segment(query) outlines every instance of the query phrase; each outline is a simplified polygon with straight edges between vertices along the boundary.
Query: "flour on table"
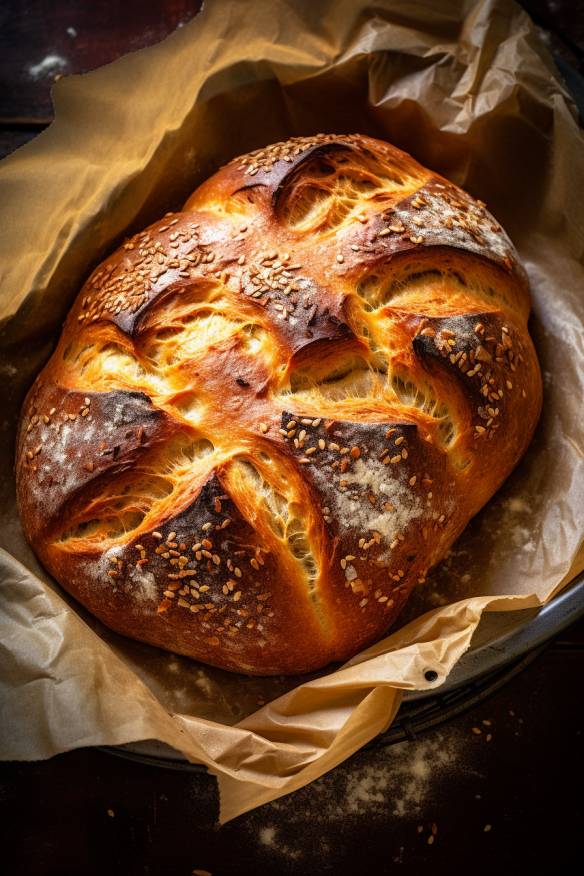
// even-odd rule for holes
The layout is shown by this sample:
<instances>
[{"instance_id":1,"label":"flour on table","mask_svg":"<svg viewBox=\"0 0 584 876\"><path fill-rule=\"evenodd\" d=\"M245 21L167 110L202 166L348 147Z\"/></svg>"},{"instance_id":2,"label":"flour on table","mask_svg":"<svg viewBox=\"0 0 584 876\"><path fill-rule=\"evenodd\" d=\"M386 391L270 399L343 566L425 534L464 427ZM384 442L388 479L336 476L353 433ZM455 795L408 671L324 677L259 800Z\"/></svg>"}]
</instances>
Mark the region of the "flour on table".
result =
<instances>
[{"instance_id":1,"label":"flour on table","mask_svg":"<svg viewBox=\"0 0 584 876\"><path fill-rule=\"evenodd\" d=\"M296 859L300 857L301 853L300 849L291 849L288 845L282 844L278 838L278 832L276 828L272 826L267 826L260 829L259 834L259 839L260 845L274 852L283 857L292 859Z\"/></svg>"},{"instance_id":2,"label":"flour on table","mask_svg":"<svg viewBox=\"0 0 584 876\"><path fill-rule=\"evenodd\" d=\"M272 856L294 859L323 850L331 830L336 834L344 825L359 819L386 821L391 818L411 821L418 818L423 809L437 797L440 785L449 776L461 771L468 772L464 757L464 748L469 739L459 731L443 732L437 731L417 741L400 743L387 748L362 752L311 784L295 792L293 796L276 800L250 814L248 823L261 849ZM302 842L292 849L290 838L279 825L277 829L270 821L273 814L285 812L285 822L294 834L294 827L302 828ZM310 839L305 838L307 828L310 832Z\"/></svg>"}]
</instances>

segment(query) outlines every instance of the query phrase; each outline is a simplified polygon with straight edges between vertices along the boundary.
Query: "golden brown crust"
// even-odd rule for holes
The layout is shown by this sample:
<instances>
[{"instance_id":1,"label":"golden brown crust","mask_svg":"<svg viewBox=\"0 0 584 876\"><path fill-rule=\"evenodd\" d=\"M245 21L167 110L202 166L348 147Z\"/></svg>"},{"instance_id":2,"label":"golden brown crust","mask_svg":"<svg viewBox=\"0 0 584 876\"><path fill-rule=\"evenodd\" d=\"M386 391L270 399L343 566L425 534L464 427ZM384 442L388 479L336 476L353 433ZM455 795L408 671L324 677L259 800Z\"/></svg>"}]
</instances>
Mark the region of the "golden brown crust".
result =
<instances>
[{"instance_id":1,"label":"golden brown crust","mask_svg":"<svg viewBox=\"0 0 584 876\"><path fill-rule=\"evenodd\" d=\"M510 240L483 205L392 146L360 135L323 135L287 141L234 160L197 189L180 213L168 216L128 241L91 275L70 312L58 348L26 398L19 431L16 468L19 505L25 532L42 561L63 586L107 624L126 635L236 671L261 674L305 672L348 657L380 636L397 616L409 594L513 469L530 441L541 407L541 376L527 328L529 297L527 282Z\"/></svg>"}]
</instances>

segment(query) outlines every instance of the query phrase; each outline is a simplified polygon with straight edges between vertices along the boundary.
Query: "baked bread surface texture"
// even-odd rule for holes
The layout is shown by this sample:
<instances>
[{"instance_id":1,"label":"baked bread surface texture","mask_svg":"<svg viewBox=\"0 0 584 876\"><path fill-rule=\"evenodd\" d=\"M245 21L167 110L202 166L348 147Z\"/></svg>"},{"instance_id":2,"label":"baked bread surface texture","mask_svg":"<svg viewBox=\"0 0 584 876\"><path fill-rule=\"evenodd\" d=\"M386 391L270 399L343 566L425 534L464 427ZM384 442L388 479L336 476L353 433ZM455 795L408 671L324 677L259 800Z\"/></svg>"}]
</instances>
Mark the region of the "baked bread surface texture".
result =
<instances>
[{"instance_id":1,"label":"baked bread surface texture","mask_svg":"<svg viewBox=\"0 0 584 876\"><path fill-rule=\"evenodd\" d=\"M359 135L321 135L290 140L235 159L198 188L179 213L168 215L123 244L90 275L67 319L57 348L25 399L19 430L16 463L18 502L24 530L38 557L59 582L105 624L127 636L231 670L256 674L298 673L349 657L381 636L397 617L411 592L515 467L530 441L541 407L541 373L527 328L530 291L510 239L482 203L386 143Z\"/></svg>"}]
</instances>

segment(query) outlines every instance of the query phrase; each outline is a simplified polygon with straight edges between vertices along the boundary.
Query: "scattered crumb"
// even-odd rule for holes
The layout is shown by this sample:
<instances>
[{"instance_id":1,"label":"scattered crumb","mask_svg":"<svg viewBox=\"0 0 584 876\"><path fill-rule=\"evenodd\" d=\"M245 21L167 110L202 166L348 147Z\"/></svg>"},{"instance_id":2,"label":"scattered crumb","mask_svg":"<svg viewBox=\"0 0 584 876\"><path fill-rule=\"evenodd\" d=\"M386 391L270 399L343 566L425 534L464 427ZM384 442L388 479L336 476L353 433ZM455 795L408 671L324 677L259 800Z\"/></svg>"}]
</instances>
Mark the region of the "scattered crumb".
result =
<instances>
[{"instance_id":1,"label":"scattered crumb","mask_svg":"<svg viewBox=\"0 0 584 876\"><path fill-rule=\"evenodd\" d=\"M492 828L492 825L490 824L486 824L483 829L484 832L490 832Z\"/></svg>"},{"instance_id":2,"label":"scattered crumb","mask_svg":"<svg viewBox=\"0 0 584 876\"><path fill-rule=\"evenodd\" d=\"M273 827L265 827L260 830L259 838L262 845L273 846L275 838L276 833L276 829Z\"/></svg>"},{"instance_id":3,"label":"scattered crumb","mask_svg":"<svg viewBox=\"0 0 584 876\"><path fill-rule=\"evenodd\" d=\"M505 501L504 506L506 510L512 513L529 513L531 509L526 501L518 497L511 497Z\"/></svg>"},{"instance_id":4,"label":"scattered crumb","mask_svg":"<svg viewBox=\"0 0 584 876\"><path fill-rule=\"evenodd\" d=\"M77 37L77 30L73 27L68 27L67 29L67 33L70 37L74 38Z\"/></svg>"},{"instance_id":5,"label":"scattered crumb","mask_svg":"<svg viewBox=\"0 0 584 876\"><path fill-rule=\"evenodd\" d=\"M267 826L260 829L259 834L259 839L260 845L282 857L290 859L298 859L302 853L300 849L293 849L286 845L276 839L277 829L271 826Z\"/></svg>"},{"instance_id":6,"label":"scattered crumb","mask_svg":"<svg viewBox=\"0 0 584 876\"><path fill-rule=\"evenodd\" d=\"M114 810L110 809L107 809L107 815L112 818L115 817L115 813Z\"/></svg>"},{"instance_id":7,"label":"scattered crumb","mask_svg":"<svg viewBox=\"0 0 584 876\"><path fill-rule=\"evenodd\" d=\"M404 857L404 853L405 849L404 846L400 846L399 849L398 854L393 857L392 859L394 863L403 863Z\"/></svg>"},{"instance_id":8,"label":"scattered crumb","mask_svg":"<svg viewBox=\"0 0 584 876\"><path fill-rule=\"evenodd\" d=\"M28 72L31 79L37 80L47 76L53 75L64 72L68 65L67 60L61 56L54 54L48 54L43 60L38 63L28 67Z\"/></svg>"}]
</instances>

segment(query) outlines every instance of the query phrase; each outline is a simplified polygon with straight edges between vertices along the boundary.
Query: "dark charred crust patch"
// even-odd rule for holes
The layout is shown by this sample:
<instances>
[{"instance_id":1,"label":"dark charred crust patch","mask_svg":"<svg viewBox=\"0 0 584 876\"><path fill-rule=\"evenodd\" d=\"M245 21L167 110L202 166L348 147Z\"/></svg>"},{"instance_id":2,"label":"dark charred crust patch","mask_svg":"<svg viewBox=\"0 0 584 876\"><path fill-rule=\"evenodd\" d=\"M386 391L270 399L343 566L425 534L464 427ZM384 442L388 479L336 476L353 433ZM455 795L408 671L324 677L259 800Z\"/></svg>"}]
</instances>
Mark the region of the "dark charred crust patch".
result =
<instances>
[{"instance_id":1,"label":"dark charred crust patch","mask_svg":"<svg viewBox=\"0 0 584 876\"><path fill-rule=\"evenodd\" d=\"M452 484L452 477L446 456L420 437L417 425L405 422L363 423L313 418L284 411L281 418L281 433L314 493L333 545L332 564L340 567L346 591L358 598L358 607L374 612L382 606L388 609L413 585L422 572L417 551L412 551L412 544L428 542L439 543L456 508L447 501Z\"/></svg>"},{"instance_id":2,"label":"dark charred crust patch","mask_svg":"<svg viewBox=\"0 0 584 876\"><path fill-rule=\"evenodd\" d=\"M270 174L270 181L274 186L272 196L272 207L277 212L280 206L281 199L285 196L288 186L293 183L295 178L304 168L308 163L320 158L325 158L339 152L354 151L351 144L339 141L332 142L309 148L302 152L290 163L282 162L275 165L274 169Z\"/></svg>"},{"instance_id":3,"label":"dark charred crust patch","mask_svg":"<svg viewBox=\"0 0 584 876\"><path fill-rule=\"evenodd\" d=\"M525 363L523 343L513 324L497 313L464 314L443 318L424 317L420 322L412 343L414 351L426 368L438 367L455 376L473 405L474 439L492 439L503 421L509 402L521 392L517 373Z\"/></svg>"},{"instance_id":4,"label":"dark charred crust patch","mask_svg":"<svg viewBox=\"0 0 584 876\"><path fill-rule=\"evenodd\" d=\"M156 612L165 621L191 629L199 639L200 651L222 647L227 656L234 654L233 668L238 668L237 653L240 648L239 639L253 632L255 646L246 639L249 658L257 657L265 643L265 637L273 619L271 583L277 575L275 560L258 538L257 533L243 517L227 493L217 474L213 472L203 485L196 499L184 511L160 525L159 529L142 535L113 555L110 568L103 570L104 582L121 586L131 581L135 569L142 575L151 574L156 582Z\"/></svg>"},{"instance_id":5,"label":"dark charred crust patch","mask_svg":"<svg viewBox=\"0 0 584 876\"><path fill-rule=\"evenodd\" d=\"M17 467L19 479L28 478L28 488L21 494L37 526L50 524L59 511L90 483L106 473L112 474L131 467L149 448L166 439L174 429L168 415L155 408L144 393L118 390L108 393L65 391L59 386L37 393L28 410L21 434Z\"/></svg>"},{"instance_id":6,"label":"dark charred crust patch","mask_svg":"<svg viewBox=\"0 0 584 876\"><path fill-rule=\"evenodd\" d=\"M270 317L275 331L285 339L292 353L306 345L306 341L342 339L348 336L351 330L344 320L340 309L334 313L331 304L322 304L331 298L310 279L303 274L303 266L293 262L288 254L267 251L252 257L242 266L239 278L239 290L250 302L266 310Z\"/></svg>"},{"instance_id":7,"label":"dark charred crust patch","mask_svg":"<svg viewBox=\"0 0 584 876\"><path fill-rule=\"evenodd\" d=\"M304 467L303 475L316 487L323 497L322 514L330 530L337 534L341 531L354 532L356 524L355 514L363 518L364 536L370 535L376 526L367 526L367 518L383 529L385 534L381 540L373 540L379 545L386 539L391 527L391 509L383 507L392 503L390 497L399 493L399 504L403 506L415 502L419 487L425 476L424 467L446 468L437 462L441 454L420 438L417 425L405 422L363 423L312 418L284 411L281 418L281 434L298 463ZM358 502L366 512L362 515L343 500L350 496L350 505ZM401 526L408 522L405 514L400 516ZM419 467L421 472L417 477L411 473ZM396 516L396 533L401 528ZM410 515L412 521L417 515Z\"/></svg>"},{"instance_id":8,"label":"dark charred crust patch","mask_svg":"<svg viewBox=\"0 0 584 876\"><path fill-rule=\"evenodd\" d=\"M286 141L270 145L234 159L229 166L234 166L255 184L262 183L268 183L277 188L283 179L316 154L324 155L331 151L346 150L352 148L352 141L358 139L351 135L341 135L319 134L314 136L293 138Z\"/></svg>"},{"instance_id":9,"label":"dark charred crust patch","mask_svg":"<svg viewBox=\"0 0 584 876\"><path fill-rule=\"evenodd\" d=\"M299 323L303 322L304 312L307 316L304 331L304 340L301 335L296 338L292 351L296 355L300 354L304 355L308 350L316 350L315 343L338 342L357 339L347 322L330 312L328 306L320 310L317 305L313 304L309 310L299 313Z\"/></svg>"},{"instance_id":10,"label":"dark charred crust patch","mask_svg":"<svg viewBox=\"0 0 584 876\"><path fill-rule=\"evenodd\" d=\"M355 245L359 254L357 258L352 258L346 271L351 271L353 265L369 265L391 260L395 255L418 251L427 255L429 246L448 248L470 253L494 264L506 274L512 274L526 287L527 281L525 273L519 262L514 246L495 218L486 210L485 205L442 180L433 179L414 193L373 215L365 225L350 226L344 234L345 242Z\"/></svg>"}]
</instances>

